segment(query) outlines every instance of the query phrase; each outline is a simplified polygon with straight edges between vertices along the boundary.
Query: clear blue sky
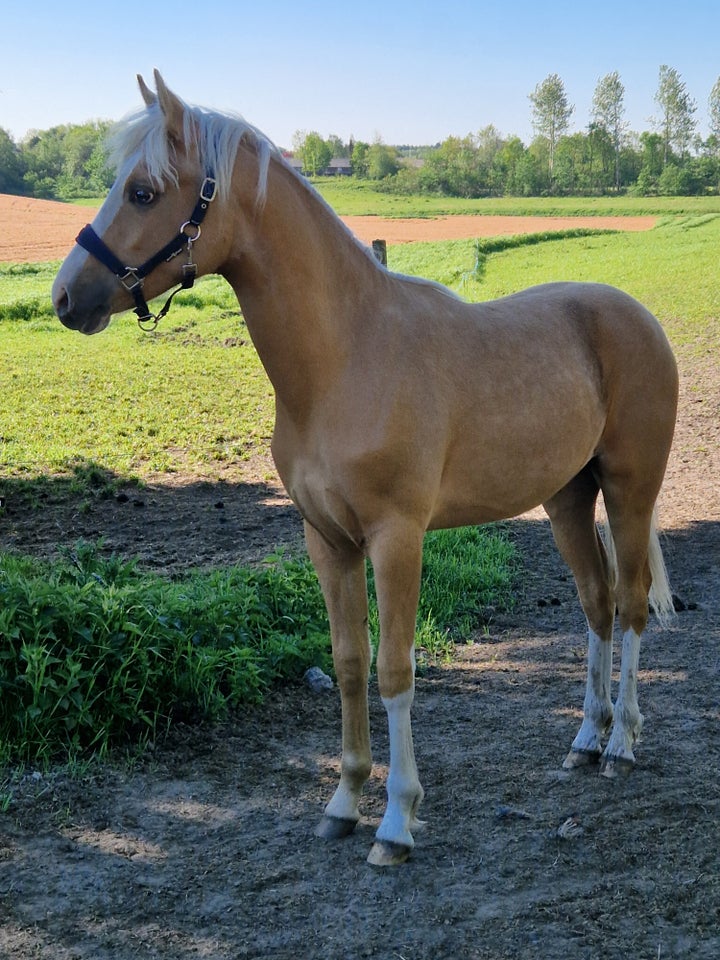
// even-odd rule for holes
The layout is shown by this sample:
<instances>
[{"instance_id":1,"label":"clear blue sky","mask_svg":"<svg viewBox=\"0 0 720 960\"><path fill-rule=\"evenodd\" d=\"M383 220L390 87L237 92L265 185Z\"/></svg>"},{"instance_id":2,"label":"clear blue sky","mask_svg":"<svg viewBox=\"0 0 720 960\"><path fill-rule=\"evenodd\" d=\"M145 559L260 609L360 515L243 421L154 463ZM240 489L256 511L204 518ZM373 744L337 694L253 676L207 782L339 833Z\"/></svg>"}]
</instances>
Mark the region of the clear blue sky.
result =
<instances>
[{"instance_id":1,"label":"clear blue sky","mask_svg":"<svg viewBox=\"0 0 720 960\"><path fill-rule=\"evenodd\" d=\"M593 92L599 78L617 69L625 86L626 118L633 130L649 130L661 63L676 68L696 101L699 133L707 134L707 100L720 71L720 3L716 0L690 0L665 6L628 0L594 3L528 0L384 0L326 0L322 4L299 0L217 0L213 3L152 0L91 4L84 0L5 3L0 19L0 125L20 140L28 130L96 119L117 119L140 104L135 73L150 78L156 65L170 86L187 101L243 114L280 146L289 146L295 130L317 130L321 135L370 140L379 135L388 143L428 144L494 124L503 135L518 134L527 144L532 135L528 94L551 73L559 73L575 111L571 129L582 130L587 126Z\"/></svg>"}]
</instances>

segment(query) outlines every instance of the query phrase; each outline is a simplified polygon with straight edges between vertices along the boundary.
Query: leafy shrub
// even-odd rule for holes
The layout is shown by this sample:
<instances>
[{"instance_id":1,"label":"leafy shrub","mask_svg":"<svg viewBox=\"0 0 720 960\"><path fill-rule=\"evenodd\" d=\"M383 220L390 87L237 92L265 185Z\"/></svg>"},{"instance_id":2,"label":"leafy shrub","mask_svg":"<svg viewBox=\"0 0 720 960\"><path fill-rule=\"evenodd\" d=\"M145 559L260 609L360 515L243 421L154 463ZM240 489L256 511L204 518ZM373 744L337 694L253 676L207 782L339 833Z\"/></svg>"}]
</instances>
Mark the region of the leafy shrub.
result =
<instances>
[{"instance_id":1,"label":"leafy shrub","mask_svg":"<svg viewBox=\"0 0 720 960\"><path fill-rule=\"evenodd\" d=\"M299 678L311 664L331 670L327 619L318 583L308 560L274 556L259 568L234 567L173 580L140 571L134 561L100 556L95 546L81 543L62 560L51 564L4 554L0 561L0 760L37 762L87 753L104 753L112 745L153 739L171 723L221 719L237 705L259 702L272 684ZM455 636L466 640L487 606L507 604L513 575L513 549L499 530L466 528L427 535L417 642L427 656L446 656ZM377 609L371 602L370 620L377 635Z\"/></svg>"},{"instance_id":2,"label":"leafy shrub","mask_svg":"<svg viewBox=\"0 0 720 960\"><path fill-rule=\"evenodd\" d=\"M309 564L278 559L259 569L234 568L208 575L197 574L176 582L138 572L134 562L100 558L94 548L82 545L65 561L51 565L7 556L0 558L0 735L9 759L42 759L88 751L104 752L112 743L152 738L171 722L221 718L231 706L259 701L267 688L281 677L298 676L310 664L329 666L325 616L321 596Z\"/></svg>"}]
</instances>

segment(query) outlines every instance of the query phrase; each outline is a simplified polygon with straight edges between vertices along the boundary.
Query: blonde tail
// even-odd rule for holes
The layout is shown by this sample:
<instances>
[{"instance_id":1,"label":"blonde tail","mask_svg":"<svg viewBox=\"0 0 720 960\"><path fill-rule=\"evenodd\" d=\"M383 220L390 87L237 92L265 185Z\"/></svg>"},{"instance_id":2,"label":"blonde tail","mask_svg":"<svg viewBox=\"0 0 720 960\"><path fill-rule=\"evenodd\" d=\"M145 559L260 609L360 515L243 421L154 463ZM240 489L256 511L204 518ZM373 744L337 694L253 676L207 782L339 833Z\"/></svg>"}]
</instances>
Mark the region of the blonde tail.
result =
<instances>
[{"instance_id":1,"label":"blonde tail","mask_svg":"<svg viewBox=\"0 0 720 960\"><path fill-rule=\"evenodd\" d=\"M674 619L676 614L670 584L657 530L657 513L655 508L653 512L653 525L651 530L648 553L648 558L652 580L649 596L649 601L661 627L665 628L669 626Z\"/></svg>"},{"instance_id":2,"label":"blonde tail","mask_svg":"<svg viewBox=\"0 0 720 960\"><path fill-rule=\"evenodd\" d=\"M669 627L676 616L672 593L657 530L657 512L655 507L653 511L652 525L648 547L648 560L652 581L649 593L649 602L657 618L659 625L664 628ZM612 589L616 589L618 574L617 559L614 541L609 523L605 522L604 527L604 540Z\"/></svg>"}]
</instances>

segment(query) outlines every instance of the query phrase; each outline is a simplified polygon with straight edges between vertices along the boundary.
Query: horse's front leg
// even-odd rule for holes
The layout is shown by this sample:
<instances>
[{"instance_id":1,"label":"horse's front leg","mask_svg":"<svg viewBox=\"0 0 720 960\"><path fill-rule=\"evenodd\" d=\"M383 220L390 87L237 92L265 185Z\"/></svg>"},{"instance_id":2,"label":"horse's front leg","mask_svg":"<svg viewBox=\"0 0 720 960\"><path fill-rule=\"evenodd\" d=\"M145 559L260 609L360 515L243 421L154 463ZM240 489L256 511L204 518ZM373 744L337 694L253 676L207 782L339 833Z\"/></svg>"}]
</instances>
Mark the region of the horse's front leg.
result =
<instances>
[{"instance_id":1,"label":"horse's front leg","mask_svg":"<svg viewBox=\"0 0 720 960\"><path fill-rule=\"evenodd\" d=\"M388 804L368 859L371 864L385 866L401 864L407 859L414 845L412 830L421 825L416 816L423 797L415 760L410 716L414 695L414 679L415 667L414 643L422 561L423 531L395 526L372 539L369 550L374 572L380 623L380 641L377 660L379 689L388 717L390 747L390 763L387 785Z\"/></svg>"},{"instance_id":2,"label":"horse's front leg","mask_svg":"<svg viewBox=\"0 0 720 960\"><path fill-rule=\"evenodd\" d=\"M368 711L368 684L371 656L368 632L367 586L364 555L356 548L337 549L330 546L319 533L306 523L305 532L308 551L319 578L329 616L334 664L342 702L342 753L340 782L316 830L316 835L328 839L342 838L352 833L359 819L358 801L363 787L371 772L371 758Z\"/></svg>"}]
</instances>

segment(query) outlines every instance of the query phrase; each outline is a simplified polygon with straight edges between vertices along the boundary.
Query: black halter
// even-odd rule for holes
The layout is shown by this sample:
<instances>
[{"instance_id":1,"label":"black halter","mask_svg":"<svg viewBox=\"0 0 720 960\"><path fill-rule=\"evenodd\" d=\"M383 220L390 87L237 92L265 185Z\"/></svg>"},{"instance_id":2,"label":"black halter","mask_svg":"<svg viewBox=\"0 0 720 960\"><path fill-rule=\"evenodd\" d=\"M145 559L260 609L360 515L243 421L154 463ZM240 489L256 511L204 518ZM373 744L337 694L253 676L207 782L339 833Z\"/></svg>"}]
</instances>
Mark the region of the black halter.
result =
<instances>
[{"instance_id":1,"label":"black halter","mask_svg":"<svg viewBox=\"0 0 720 960\"><path fill-rule=\"evenodd\" d=\"M200 187L199 198L191 215L181 226L177 235L161 249L137 268L124 265L97 234L91 225L85 225L75 241L111 271L133 297L138 323L143 330L152 331L169 310L173 298L180 290L192 288L197 275L197 266L192 259L192 246L200 237L201 225L210 203L214 200L217 189L216 179L208 173ZM143 293L144 280L160 263L169 262L186 248L188 259L182 268L182 278L179 286L171 293L163 307L156 315L150 312Z\"/></svg>"}]
</instances>

